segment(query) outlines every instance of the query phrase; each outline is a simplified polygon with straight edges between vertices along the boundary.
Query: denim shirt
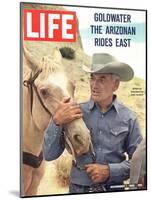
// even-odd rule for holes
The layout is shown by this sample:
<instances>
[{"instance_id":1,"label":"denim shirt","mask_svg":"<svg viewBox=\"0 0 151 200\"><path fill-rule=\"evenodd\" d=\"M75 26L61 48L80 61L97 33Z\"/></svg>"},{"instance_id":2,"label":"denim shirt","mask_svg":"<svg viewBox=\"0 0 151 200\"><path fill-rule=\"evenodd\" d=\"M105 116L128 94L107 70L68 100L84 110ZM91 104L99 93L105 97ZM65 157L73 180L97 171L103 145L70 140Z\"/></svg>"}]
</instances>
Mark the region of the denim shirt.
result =
<instances>
[{"instance_id":1,"label":"denim shirt","mask_svg":"<svg viewBox=\"0 0 151 200\"><path fill-rule=\"evenodd\" d=\"M139 143L141 142L142 138L140 131L139 125L136 117L134 113L121 103L117 101L116 97L114 95L114 99L109 109L104 113L102 113L98 105L91 99L87 102L80 105L83 113L83 119L91 133L91 138L94 148L96 155L96 163L105 164L109 165L110 172L110 176L108 180L103 185L122 184L124 180L129 179L130 169L130 162L126 158L125 153L127 153L130 160L132 155L136 148ZM55 122L51 121L48 126L45 132L43 148L44 158L49 161L56 159L61 155L65 148L62 142L62 133L61 135L62 127L55 126ZM92 185L93 183L87 173L83 170L78 169L76 166L72 166L71 173L71 183L82 185ZM80 156L76 158L78 165L83 166L86 164L93 162L91 152L88 152L87 154Z\"/></svg>"}]
</instances>

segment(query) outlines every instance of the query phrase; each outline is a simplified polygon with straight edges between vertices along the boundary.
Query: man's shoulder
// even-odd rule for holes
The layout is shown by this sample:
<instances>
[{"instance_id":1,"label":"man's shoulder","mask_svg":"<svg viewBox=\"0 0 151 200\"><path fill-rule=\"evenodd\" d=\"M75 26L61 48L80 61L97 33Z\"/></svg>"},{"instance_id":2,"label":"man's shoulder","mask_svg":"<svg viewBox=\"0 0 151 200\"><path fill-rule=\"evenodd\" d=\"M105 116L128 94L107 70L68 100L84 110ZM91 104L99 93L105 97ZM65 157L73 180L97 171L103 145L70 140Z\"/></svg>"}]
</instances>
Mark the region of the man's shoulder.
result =
<instances>
[{"instance_id":1,"label":"man's shoulder","mask_svg":"<svg viewBox=\"0 0 151 200\"><path fill-rule=\"evenodd\" d=\"M121 102L118 102L118 111L121 117L130 119L134 119L133 120L137 118L137 115L136 114L132 109Z\"/></svg>"},{"instance_id":2,"label":"man's shoulder","mask_svg":"<svg viewBox=\"0 0 151 200\"><path fill-rule=\"evenodd\" d=\"M90 101L91 100L80 103L80 106L82 110L88 110L90 107Z\"/></svg>"}]
</instances>

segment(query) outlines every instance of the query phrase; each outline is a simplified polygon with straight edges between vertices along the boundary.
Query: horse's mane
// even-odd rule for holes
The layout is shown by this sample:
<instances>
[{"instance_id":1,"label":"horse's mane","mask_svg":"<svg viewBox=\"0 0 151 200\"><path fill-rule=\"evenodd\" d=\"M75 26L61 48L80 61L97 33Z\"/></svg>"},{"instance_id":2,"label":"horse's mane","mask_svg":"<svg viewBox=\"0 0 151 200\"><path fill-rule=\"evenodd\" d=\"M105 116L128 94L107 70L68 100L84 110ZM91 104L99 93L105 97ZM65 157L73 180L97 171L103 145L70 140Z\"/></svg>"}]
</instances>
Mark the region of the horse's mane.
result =
<instances>
[{"instance_id":1,"label":"horse's mane","mask_svg":"<svg viewBox=\"0 0 151 200\"><path fill-rule=\"evenodd\" d=\"M50 74L54 74L54 75L59 72L64 72L64 67L62 61L61 63L59 57L57 61L57 56L55 60L54 61L53 57L49 56L45 56L44 58L43 56L40 66L42 67L42 71L43 71L40 78L42 79L46 79ZM72 48L68 47L64 47L59 49L57 50L59 50L62 57L63 58L70 60L74 59L75 57L75 52Z\"/></svg>"},{"instance_id":2,"label":"horse's mane","mask_svg":"<svg viewBox=\"0 0 151 200\"><path fill-rule=\"evenodd\" d=\"M64 72L64 67L62 61L60 57L70 60L74 59L75 57L75 52L72 48L68 47L64 47L57 50L60 51L54 55L56 56L52 57L53 56L44 56L39 63L39 66L42 70L42 72L39 77L41 81L42 80L47 79L50 74L54 74L54 76L59 72ZM31 72L32 72L31 69L30 69L25 65L23 71L24 73L23 77L25 78L29 77Z\"/></svg>"},{"instance_id":3,"label":"horse's mane","mask_svg":"<svg viewBox=\"0 0 151 200\"><path fill-rule=\"evenodd\" d=\"M61 66L62 64L58 62L56 62L53 60L48 56L44 57L43 56L41 63L41 65L40 65L42 69L42 73L40 77L42 78L40 79L46 79L50 74L54 74L54 75L60 71L62 71L64 70L60 68L62 68Z\"/></svg>"}]
</instances>

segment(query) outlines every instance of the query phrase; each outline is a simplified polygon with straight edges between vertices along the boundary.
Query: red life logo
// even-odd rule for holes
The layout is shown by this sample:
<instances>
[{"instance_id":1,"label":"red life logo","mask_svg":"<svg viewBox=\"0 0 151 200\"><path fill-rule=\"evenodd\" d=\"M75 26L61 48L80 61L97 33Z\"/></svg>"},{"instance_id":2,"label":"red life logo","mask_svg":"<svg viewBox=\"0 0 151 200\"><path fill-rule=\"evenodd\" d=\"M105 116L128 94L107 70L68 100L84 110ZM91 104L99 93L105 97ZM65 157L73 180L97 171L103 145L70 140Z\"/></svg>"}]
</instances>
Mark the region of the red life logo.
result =
<instances>
[{"instance_id":1,"label":"red life logo","mask_svg":"<svg viewBox=\"0 0 151 200\"><path fill-rule=\"evenodd\" d=\"M76 42L76 13L71 11L67 11L37 10L24 10L24 40L49 41L71 42Z\"/></svg>"}]
</instances>

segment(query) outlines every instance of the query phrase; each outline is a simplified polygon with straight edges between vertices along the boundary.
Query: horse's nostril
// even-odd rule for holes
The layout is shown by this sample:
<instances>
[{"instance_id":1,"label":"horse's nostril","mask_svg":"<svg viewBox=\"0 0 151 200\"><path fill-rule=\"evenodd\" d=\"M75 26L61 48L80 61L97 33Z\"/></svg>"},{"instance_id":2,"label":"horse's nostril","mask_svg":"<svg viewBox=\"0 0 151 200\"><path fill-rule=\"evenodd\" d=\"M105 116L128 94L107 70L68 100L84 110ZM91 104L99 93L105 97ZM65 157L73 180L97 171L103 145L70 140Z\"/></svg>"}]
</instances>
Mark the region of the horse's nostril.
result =
<instances>
[{"instance_id":1,"label":"horse's nostril","mask_svg":"<svg viewBox=\"0 0 151 200\"><path fill-rule=\"evenodd\" d=\"M73 136L74 140L79 143L82 144L83 144L81 136L78 134L77 134Z\"/></svg>"}]
</instances>

